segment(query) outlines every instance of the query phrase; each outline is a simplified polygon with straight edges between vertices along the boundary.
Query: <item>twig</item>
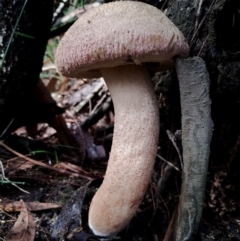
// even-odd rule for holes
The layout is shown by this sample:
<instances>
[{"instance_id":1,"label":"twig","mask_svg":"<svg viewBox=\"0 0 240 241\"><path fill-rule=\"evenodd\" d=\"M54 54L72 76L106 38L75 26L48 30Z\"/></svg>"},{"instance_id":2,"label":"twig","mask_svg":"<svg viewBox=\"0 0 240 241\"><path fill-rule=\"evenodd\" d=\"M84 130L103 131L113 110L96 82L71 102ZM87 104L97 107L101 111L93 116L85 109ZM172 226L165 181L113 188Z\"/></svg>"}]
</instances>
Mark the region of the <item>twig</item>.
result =
<instances>
[{"instance_id":1,"label":"twig","mask_svg":"<svg viewBox=\"0 0 240 241\"><path fill-rule=\"evenodd\" d=\"M161 156L157 154L157 157L163 161L165 162L176 170L181 173L181 172L178 167L177 167L170 162L165 159Z\"/></svg>"},{"instance_id":2,"label":"twig","mask_svg":"<svg viewBox=\"0 0 240 241\"><path fill-rule=\"evenodd\" d=\"M84 175L79 174L68 171L63 170L58 168L53 167L44 163L40 162L25 156L9 147L5 144L2 142L0 142L1 147L2 146L9 151L18 156L36 165L41 166L46 168L60 173L69 175L71 176L84 178L91 181L94 178L88 177Z\"/></svg>"},{"instance_id":3,"label":"twig","mask_svg":"<svg viewBox=\"0 0 240 241\"><path fill-rule=\"evenodd\" d=\"M198 29L195 29L193 36L190 42L190 45L192 45L194 39L203 23L204 23L205 20L207 15L209 14L216 2L216 0L214 0L210 6L208 10L202 19L197 28Z\"/></svg>"},{"instance_id":4,"label":"twig","mask_svg":"<svg viewBox=\"0 0 240 241\"><path fill-rule=\"evenodd\" d=\"M98 93L100 89L104 86L105 82L104 82L103 78L100 78L100 81L89 95L74 108L76 113L78 113L89 101L90 100L93 98L96 93Z\"/></svg>"},{"instance_id":5,"label":"twig","mask_svg":"<svg viewBox=\"0 0 240 241\"><path fill-rule=\"evenodd\" d=\"M99 121L111 107L112 105L112 101L110 95L105 101L96 111L89 115L87 119L82 123L82 128L85 129L86 129L90 126L96 123L97 123L98 119Z\"/></svg>"},{"instance_id":6,"label":"twig","mask_svg":"<svg viewBox=\"0 0 240 241\"><path fill-rule=\"evenodd\" d=\"M58 17L65 5L68 0L62 0L57 8L53 14L53 17L52 22L55 22L56 18Z\"/></svg>"},{"instance_id":7,"label":"twig","mask_svg":"<svg viewBox=\"0 0 240 241\"><path fill-rule=\"evenodd\" d=\"M176 220L177 215L178 205L177 205L173 213L170 221L165 235L163 241L169 241L172 235L174 229L174 225Z\"/></svg>"},{"instance_id":8,"label":"twig","mask_svg":"<svg viewBox=\"0 0 240 241\"><path fill-rule=\"evenodd\" d=\"M196 30L198 26L200 15L201 9L203 2L203 0L199 0L199 3L196 15L196 19L194 32L196 32Z\"/></svg>"},{"instance_id":9,"label":"twig","mask_svg":"<svg viewBox=\"0 0 240 241\"><path fill-rule=\"evenodd\" d=\"M0 165L1 173L3 174L0 174L0 178L4 181L5 181L10 184L14 186L23 192L29 194L29 192L21 188L15 183L11 181L7 178L5 176L4 169L1 161L0 160Z\"/></svg>"},{"instance_id":10,"label":"twig","mask_svg":"<svg viewBox=\"0 0 240 241\"><path fill-rule=\"evenodd\" d=\"M1 133L0 138L2 138L2 137L6 132L12 124L14 120L14 117L9 123L3 132Z\"/></svg>"},{"instance_id":11,"label":"twig","mask_svg":"<svg viewBox=\"0 0 240 241\"><path fill-rule=\"evenodd\" d=\"M166 131L168 136L176 150L178 154L181 166L181 169L183 169L183 165L182 154L177 144L177 136L180 135L181 135L181 130L177 130L174 134L168 130Z\"/></svg>"},{"instance_id":12,"label":"twig","mask_svg":"<svg viewBox=\"0 0 240 241\"><path fill-rule=\"evenodd\" d=\"M94 107L89 114L90 115L94 113L97 109L103 102L106 98L106 94L105 93Z\"/></svg>"},{"instance_id":13,"label":"twig","mask_svg":"<svg viewBox=\"0 0 240 241\"><path fill-rule=\"evenodd\" d=\"M208 39L209 35L210 34L208 34L201 47L197 56L199 57L202 51L202 50L206 43Z\"/></svg>"}]
</instances>

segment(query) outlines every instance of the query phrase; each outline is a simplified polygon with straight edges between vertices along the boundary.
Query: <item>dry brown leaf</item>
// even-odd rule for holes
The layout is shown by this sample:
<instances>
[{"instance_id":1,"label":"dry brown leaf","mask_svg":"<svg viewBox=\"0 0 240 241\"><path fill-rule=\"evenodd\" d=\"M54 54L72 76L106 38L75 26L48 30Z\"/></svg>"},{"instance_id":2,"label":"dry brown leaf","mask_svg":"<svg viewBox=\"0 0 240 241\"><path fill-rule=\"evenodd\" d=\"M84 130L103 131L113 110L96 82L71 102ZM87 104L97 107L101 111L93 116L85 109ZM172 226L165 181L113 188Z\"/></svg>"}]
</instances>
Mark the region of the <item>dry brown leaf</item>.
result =
<instances>
[{"instance_id":1,"label":"dry brown leaf","mask_svg":"<svg viewBox=\"0 0 240 241\"><path fill-rule=\"evenodd\" d=\"M61 83L60 84L58 92L61 93L62 93L67 89L67 85L69 80L69 78L65 77Z\"/></svg>"},{"instance_id":2,"label":"dry brown leaf","mask_svg":"<svg viewBox=\"0 0 240 241\"><path fill-rule=\"evenodd\" d=\"M87 175L91 175L92 174L86 171L82 168L78 166L71 163L65 162L60 162L54 166L56 167L72 171L78 173L83 173Z\"/></svg>"},{"instance_id":3,"label":"dry brown leaf","mask_svg":"<svg viewBox=\"0 0 240 241\"><path fill-rule=\"evenodd\" d=\"M53 136L56 132L57 131L53 128L49 126L45 129L45 130L43 134L42 133L42 137L43 139L48 138L51 136Z\"/></svg>"},{"instance_id":4,"label":"dry brown leaf","mask_svg":"<svg viewBox=\"0 0 240 241\"><path fill-rule=\"evenodd\" d=\"M57 90L57 86L56 88L57 81L60 79L54 77L50 78L50 79L47 85L48 86L46 86L50 93L56 92Z\"/></svg>"},{"instance_id":5,"label":"dry brown leaf","mask_svg":"<svg viewBox=\"0 0 240 241\"><path fill-rule=\"evenodd\" d=\"M35 236L35 228L36 226L33 215L28 211L26 206L24 202L21 199L22 206L23 208L17 220L5 239L5 241L33 241Z\"/></svg>"},{"instance_id":6,"label":"dry brown leaf","mask_svg":"<svg viewBox=\"0 0 240 241\"><path fill-rule=\"evenodd\" d=\"M19 136L27 134L26 133L26 127L21 127L19 128L12 133L16 134L19 135Z\"/></svg>"},{"instance_id":7,"label":"dry brown leaf","mask_svg":"<svg viewBox=\"0 0 240 241\"><path fill-rule=\"evenodd\" d=\"M9 160L8 160L7 164L7 168L9 168L11 170L24 170L32 167L33 165L34 167L34 164L29 162L24 159L20 157L16 158L13 159Z\"/></svg>"},{"instance_id":8,"label":"dry brown leaf","mask_svg":"<svg viewBox=\"0 0 240 241\"><path fill-rule=\"evenodd\" d=\"M14 202L10 202L0 203L0 209L4 210L6 212L21 212L25 207L30 211L37 211L51 209L60 208L64 205L61 204L49 203L29 202L25 202L23 207L23 202L19 201L12 201Z\"/></svg>"}]
</instances>

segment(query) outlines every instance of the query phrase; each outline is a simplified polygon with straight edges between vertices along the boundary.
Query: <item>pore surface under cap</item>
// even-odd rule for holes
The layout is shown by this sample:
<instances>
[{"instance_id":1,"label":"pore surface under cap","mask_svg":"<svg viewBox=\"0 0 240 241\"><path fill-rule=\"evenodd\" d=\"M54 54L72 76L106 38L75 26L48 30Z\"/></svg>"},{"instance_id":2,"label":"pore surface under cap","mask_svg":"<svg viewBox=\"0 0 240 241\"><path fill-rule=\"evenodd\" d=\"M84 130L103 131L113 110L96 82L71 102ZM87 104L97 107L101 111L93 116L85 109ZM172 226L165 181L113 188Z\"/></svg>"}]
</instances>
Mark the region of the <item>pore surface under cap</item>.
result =
<instances>
[{"instance_id":1,"label":"pore surface under cap","mask_svg":"<svg viewBox=\"0 0 240 241\"><path fill-rule=\"evenodd\" d=\"M56 53L56 63L58 71L65 76L74 77L78 77L80 72L86 72L103 68L126 64L135 62L139 64L143 62L164 62L176 56L184 58L188 55L189 49L184 37L178 29L161 11L154 7L141 2L122 1L124 2L115 2L104 4L99 7L87 12L75 22L62 39Z\"/></svg>"}]
</instances>

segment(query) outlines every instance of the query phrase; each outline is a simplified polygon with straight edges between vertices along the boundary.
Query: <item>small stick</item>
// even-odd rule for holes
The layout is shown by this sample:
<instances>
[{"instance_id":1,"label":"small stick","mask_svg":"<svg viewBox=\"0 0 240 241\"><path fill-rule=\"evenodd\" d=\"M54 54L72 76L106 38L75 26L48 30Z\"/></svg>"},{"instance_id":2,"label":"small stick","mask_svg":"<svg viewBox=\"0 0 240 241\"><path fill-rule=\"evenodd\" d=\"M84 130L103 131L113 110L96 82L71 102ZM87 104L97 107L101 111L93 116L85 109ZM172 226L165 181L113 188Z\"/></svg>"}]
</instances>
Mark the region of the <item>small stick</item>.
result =
<instances>
[{"instance_id":1,"label":"small stick","mask_svg":"<svg viewBox=\"0 0 240 241\"><path fill-rule=\"evenodd\" d=\"M46 168L63 174L67 174L71 176L84 178L89 180L93 180L93 178L89 177L79 174L68 171L63 170L58 168L53 167L44 163L37 161L26 156L25 156L9 147L5 144L2 142L0 142L0 145L17 156L18 156L36 165L41 166Z\"/></svg>"},{"instance_id":2,"label":"small stick","mask_svg":"<svg viewBox=\"0 0 240 241\"><path fill-rule=\"evenodd\" d=\"M1 160L0 163L0 167L2 175L1 173L0 176L3 182L5 182L9 183L17 188L23 192L29 194L29 192L21 188L15 183L11 181L7 178L6 178L3 166Z\"/></svg>"}]
</instances>

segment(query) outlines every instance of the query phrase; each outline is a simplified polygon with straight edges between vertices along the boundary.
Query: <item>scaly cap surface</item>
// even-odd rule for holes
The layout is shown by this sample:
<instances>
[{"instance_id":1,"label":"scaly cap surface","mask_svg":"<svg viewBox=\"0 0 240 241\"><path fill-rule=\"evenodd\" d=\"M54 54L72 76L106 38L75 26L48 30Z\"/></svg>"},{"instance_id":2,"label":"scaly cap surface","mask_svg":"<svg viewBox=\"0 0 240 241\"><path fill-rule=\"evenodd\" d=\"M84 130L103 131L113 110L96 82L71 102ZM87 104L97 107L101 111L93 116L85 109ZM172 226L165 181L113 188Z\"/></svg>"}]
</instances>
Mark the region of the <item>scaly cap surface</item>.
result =
<instances>
[{"instance_id":1,"label":"scaly cap surface","mask_svg":"<svg viewBox=\"0 0 240 241\"><path fill-rule=\"evenodd\" d=\"M73 26L66 32L59 45L56 54L56 63L58 71L64 76L75 77L90 76L100 75L99 68L103 68L135 63L140 64L143 62L158 62L163 63L175 57L183 58L188 56L189 50L188 44L179 29L166 17L164 13L152 6L141 2L121 1L101 5L101 6L87 12L75 22Z\"/></svg>"}]
</instances>

